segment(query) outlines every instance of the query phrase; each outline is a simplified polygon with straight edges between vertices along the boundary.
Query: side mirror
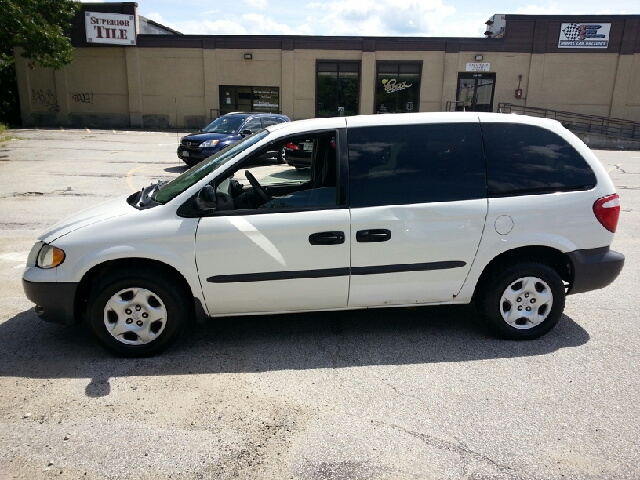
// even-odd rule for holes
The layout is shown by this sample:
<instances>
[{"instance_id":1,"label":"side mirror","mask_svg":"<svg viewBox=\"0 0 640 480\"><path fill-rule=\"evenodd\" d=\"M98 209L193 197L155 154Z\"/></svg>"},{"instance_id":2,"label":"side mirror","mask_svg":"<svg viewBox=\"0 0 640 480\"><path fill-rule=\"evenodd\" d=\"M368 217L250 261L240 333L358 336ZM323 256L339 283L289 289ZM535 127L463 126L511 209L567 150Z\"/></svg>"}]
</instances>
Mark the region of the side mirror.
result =
<instances>
[{"instance_id":1,"label":"side mirror","mask_svg":"<svg viewBox=\"0 0 640 480\"><path fill-rule=\"evenodd\" d=\"M241 132L242 137L243 136L251 135L254 133L251 130L247 129L243 130Z\"/></svg>"},{"instance_id":2,"label":"side mirror","mask_svg":"<svg viewBox=\"0 0 640 480\"><path fill-rule=\"evenodd\" d=\"M215 211L217 206L216 199L216 195L215 188L211 185L205 185L198 193L196 199L196 205L199 211Z\"/></svg>"}]
</instances>

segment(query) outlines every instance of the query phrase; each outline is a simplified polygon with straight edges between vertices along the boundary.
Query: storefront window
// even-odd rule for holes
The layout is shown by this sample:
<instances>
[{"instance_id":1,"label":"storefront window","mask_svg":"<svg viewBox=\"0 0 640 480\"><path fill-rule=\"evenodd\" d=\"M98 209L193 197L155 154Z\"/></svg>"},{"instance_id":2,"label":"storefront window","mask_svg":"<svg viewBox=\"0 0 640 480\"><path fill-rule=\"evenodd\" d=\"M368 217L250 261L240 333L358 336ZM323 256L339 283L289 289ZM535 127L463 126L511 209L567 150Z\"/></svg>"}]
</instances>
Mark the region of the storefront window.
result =
<instances>
[{"instance_id":1,"label":"storefront window","mask_svg":"<svg viewBox=\"0 0 640 480\"><path fill-rule=\"evenodd\" d=\"M406 113L419 111L419 97L422 63L401 63L379 62L377 66L376 89L376 98L375 103L376 113Z\"/></svg>"},{"instance_id":2,"label":"storefront window","mask_svg":"<svg viewBox=\"0 0 640 480\"><path fill-rule=\"evenodd\" d=\"M356 62L317 62L317 94L316 117L328 117L354 115L359 114L359 102L360 64Z\"/></svg>"},{"instance_id":3,"label":"storefront window","mask_svg":"<svg viewBox=\"0 0 640 480\"><path fill-rule=\"evenodd\" d=\"M220 86L220 114L223 115L227 113L237 111L248 112L280 113L279 104L279 87L261 87L239 86Z\"/></svg>"}]
</instances>

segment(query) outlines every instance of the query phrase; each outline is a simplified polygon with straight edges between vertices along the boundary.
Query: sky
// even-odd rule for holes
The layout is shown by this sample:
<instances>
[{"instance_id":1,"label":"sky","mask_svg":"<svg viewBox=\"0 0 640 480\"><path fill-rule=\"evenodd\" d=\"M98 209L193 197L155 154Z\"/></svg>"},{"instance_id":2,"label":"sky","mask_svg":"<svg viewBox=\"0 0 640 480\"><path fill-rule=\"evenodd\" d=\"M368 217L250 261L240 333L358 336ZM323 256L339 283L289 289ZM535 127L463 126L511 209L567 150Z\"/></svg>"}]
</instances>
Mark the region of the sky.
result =
<instances>
[{"instance_id":1,"label":"sky","mask_svg":"<svg viewBox=\"0 0 640 480\"><path fill-rule=\"evenodd\" d=\"M323 35L376 36L483 37L485 22L494 13L504 14L559 15L640 14L640 0L580 0L516 2L503 0L297 0L137 0L139 14L185 34L223 35L228 34Z\"/></svg>"}]
</instances>

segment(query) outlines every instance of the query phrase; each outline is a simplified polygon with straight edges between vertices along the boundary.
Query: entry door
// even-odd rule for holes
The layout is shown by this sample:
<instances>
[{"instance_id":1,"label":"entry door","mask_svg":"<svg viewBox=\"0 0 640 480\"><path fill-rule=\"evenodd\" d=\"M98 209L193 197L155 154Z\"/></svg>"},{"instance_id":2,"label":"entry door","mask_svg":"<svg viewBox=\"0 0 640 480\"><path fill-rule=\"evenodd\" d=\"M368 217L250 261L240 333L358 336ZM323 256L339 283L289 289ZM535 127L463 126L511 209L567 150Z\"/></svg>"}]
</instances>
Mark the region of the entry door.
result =
<instances>
[{"instance_id":1,"label":"entry door","mask_svg":"<svg viewBox=\"0 0 640 480\"><path fill-rule=\"evenodd\" d=\"M243 216L236 215L202 218L199 223L196 236L196 259L204 296L211 316L238 313L260 313L342 308L347 306L349 282L350 243L349 238L349 212L346 208L316 211L256 214ZM331 234L338 236L341 231L344 239L331 239Z\"/></svg>"},{"instance_id":2,"label":"entry door","mask_svg":"<svg viewBox=\"0 0 640 480\"><path fill-rule=\"evenodd\" d=\"M456 110L467 111L492 112L496 77L495 73L458 73L457 100Z\"/></svg>"},{"instance_id":3,"label":"entry door","mask_svg":"<svg viewBox=\"0 0 640 480\"><path fill-rule=\"evenodd\" d=\"M252 104L251 87L239 86L220 86L220 114L223 115L235 111L248 112L252 112Z\"/></svg>"}]
</instances>

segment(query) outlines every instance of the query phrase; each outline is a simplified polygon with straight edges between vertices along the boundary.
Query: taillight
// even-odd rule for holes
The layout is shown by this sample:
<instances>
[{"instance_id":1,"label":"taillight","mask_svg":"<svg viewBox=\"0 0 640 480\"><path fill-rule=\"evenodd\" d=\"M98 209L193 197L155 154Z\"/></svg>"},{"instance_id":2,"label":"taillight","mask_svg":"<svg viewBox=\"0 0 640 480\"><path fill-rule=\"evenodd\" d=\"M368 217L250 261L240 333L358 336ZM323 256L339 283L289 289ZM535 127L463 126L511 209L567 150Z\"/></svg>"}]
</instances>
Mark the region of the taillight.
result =
<instances>
[{"instance_id":1,"label":"taillight","mask_svg":"<svg viewBox=\"0 0 640 480\"><path fill-rule=\"evenodd\" d=\"M292 143L287 143L285 146L285 148L292 150L300 150L300 148L299 146Z\"/></svg>"},{"instance_id":2,"label":"taillight","mask_svg":"<svg viewBox=\"0 0 640 480\"><path fill-rule=\"evenodd\" d=\"M618 194L613 194L599 199L594 203L593 208L594 213L599 222L608 230L613 233L615 233L620 213L620 200Z\"/></svg>"}]
</instances>

